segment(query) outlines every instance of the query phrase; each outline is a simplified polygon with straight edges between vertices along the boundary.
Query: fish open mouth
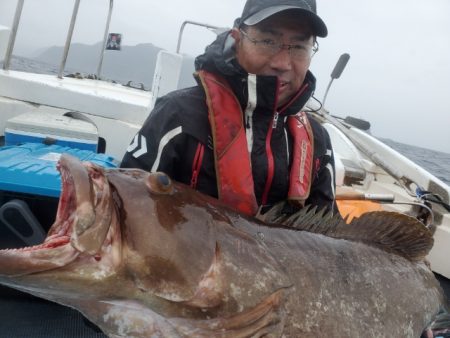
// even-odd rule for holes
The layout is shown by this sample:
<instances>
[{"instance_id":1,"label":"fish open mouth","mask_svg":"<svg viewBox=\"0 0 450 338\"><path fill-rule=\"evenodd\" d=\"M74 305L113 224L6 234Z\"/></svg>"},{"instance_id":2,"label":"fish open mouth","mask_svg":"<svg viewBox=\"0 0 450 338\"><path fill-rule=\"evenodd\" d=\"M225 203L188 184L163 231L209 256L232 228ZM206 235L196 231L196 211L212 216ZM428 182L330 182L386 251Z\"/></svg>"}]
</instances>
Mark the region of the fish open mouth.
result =
<instances>
[{"instance_id":1,"label":"fish open mouth","mask_svg":"<svg viewBox=\"0 0 450 338\"><path fill-rule=\"evenodd\" d=\"M76 195L74 179L69 170L65 165L60 162L58 165L58 169L61 175L62 187L58 208L54 224L51 227L45 240L42 244L31 247L25 248L22 250L28 250L51 249L70 243L71 234L73 227L77 206L76 203Z\"/></svg>"},{"instance_id":2,"label":"fish open mouth","mask_svg":"<svg viewBox=\"0 0 450 338\"><path fill-rule=\"evenodd\" d=\"M112 234L108 236L111 217L111 203L108 185L101 169L92 164L84 164L74 157L63 154L60 159L57 167L61 174L62 189L55 220L42 244L20 248L0 250L0 274L6 270L10 273L28 273L46 270L65 265L72 261L82 253L86 253L91 256L97 254L102 248L106 241L111 245L112 239Z\"/></svg>"},{"instance_id":3,"label":"fish open mouth","mask_svg":"<svg viewBox=\"0 0 450 338\"><path fill-rule=\"evenodd\" d=\"M17 248L4 249L4 251L22 251L22 252L46 249L51 249L65 245L70 242L70 235L73 225L74 219L74 215L76 208L76 200L75 195L74 180L68 168L62 165L58 165L58 170L60 171L62 184L62 188L55 220L48 233L43 243L32 246Z\"/></svg>"}]
</instances>

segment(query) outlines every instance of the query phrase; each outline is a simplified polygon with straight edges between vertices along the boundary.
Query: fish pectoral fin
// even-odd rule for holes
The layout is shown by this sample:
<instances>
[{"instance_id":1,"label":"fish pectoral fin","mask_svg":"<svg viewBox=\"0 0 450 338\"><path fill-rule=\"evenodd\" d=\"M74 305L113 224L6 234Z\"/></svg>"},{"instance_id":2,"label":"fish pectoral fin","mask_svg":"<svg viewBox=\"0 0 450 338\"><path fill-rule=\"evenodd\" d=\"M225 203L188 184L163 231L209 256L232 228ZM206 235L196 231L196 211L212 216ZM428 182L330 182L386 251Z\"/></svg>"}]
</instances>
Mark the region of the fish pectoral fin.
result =
<instances>
[{"instance_id":1,"label":"fish pectoral fin","mask_svg":"<svg viewBox=\"0 0 450 338\"><path fill-rule=\"evenodd\" d=\"M235 338L271 336L278 337L282 334L285 322L285 311L283 307L284 289L279 289L254 307L228 317L223 317L203 320L174 318L170 319L170 323L178 332L187 337L210 337Z\"/></svg>"},{"instance_id":2,"label":"fish pectoral fin","mask_svg":"<svg viewBox=\"0 0 450 338\"><path fill-rule=\"evenodd\" d=\"M222 303L224 294L223 273L223 265L221 252L219 244L216 241L215 254L211 266L201 279L193 297L189 300L182 303L184 304L201 308L212 308L218 306Z\"/></svg>"}]
</instances>

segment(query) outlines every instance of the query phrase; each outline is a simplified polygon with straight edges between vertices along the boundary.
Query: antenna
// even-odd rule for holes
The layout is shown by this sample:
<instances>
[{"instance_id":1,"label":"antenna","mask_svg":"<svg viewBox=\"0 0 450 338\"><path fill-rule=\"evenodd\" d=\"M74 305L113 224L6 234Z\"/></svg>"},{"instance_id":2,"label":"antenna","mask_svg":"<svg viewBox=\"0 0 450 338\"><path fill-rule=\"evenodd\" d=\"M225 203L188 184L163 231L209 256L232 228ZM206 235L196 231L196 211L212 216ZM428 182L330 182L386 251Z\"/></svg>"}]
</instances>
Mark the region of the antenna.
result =
<instances>
[{"instance_id":1,"label":"antenna","mask_svg":"<svg viewBox=\"0 0 450 338\"><path fill-rule=\"evenodd\" d=\"M331 79L327 87L324 97L322 101L322 104L325 108L325 103L329 90L334 79L338 79L341 75L347 64L351 56L347 53L343 53L340 57L333 70L331 74Z\"/></svg>"}]
</instances>

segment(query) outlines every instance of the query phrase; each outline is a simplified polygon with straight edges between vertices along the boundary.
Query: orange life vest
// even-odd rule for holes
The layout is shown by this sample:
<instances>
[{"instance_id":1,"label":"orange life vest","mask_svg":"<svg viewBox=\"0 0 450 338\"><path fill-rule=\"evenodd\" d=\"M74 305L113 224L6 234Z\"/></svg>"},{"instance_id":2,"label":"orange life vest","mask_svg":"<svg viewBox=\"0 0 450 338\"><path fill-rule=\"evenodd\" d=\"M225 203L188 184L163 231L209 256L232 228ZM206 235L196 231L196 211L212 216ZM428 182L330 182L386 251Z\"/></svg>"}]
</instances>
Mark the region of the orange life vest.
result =
<instances>
[{"instance_id":1,"label":"orange life vest","mask_svg":"<svg viewBox=\"0 0 450 338\"><path fill-rule=\"evenodd\" d=\"M197 73L205 91L214 147L214 153L219 199L228 205L247 215L253 215L257 213L258 207L255 195L250 155L248 151L242 110L239 102L227 82L218 75L202 70ZM294 140L292 166L291 165L288 199L303 204L309 195L312 177L313 157L313 140L311 127L305 112L301 112L289 117L287 122L290 133Z\"/></svg>"}]
</instances>

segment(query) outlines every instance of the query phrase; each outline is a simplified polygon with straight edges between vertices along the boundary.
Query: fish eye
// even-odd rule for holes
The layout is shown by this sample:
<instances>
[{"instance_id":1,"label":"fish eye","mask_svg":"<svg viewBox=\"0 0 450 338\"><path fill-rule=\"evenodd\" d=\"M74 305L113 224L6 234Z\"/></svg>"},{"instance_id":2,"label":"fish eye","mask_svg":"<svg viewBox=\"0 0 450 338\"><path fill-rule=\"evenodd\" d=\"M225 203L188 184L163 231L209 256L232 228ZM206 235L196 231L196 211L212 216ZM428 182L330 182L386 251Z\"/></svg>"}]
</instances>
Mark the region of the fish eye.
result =
<instances>
[{"instance_id":1,"label":"fish eye","mask_svg":"<svg viewBox=\"0 0 450 338\"><path fill-rule=\"evenodd\" d=\"M158 177L157 177L159 182L162 186L166 186L170 185L170 182L171 184L169 177L165 174L161 174L163 175L158 175Z\"/></svg>"},{"instance_id":2,"label":"fish eye","mask_svg":"<svg viewBox=\"0 0 450 338\"><path fill-rule=\"evenodd\" d=\"M155 193L166 194L170 193L173 191L173 187L172 182L168 175L164 173L160 172L156 172L154 173L150 173L147 179L147 185L151 192Z\"/></svg>"}]
</instances>

